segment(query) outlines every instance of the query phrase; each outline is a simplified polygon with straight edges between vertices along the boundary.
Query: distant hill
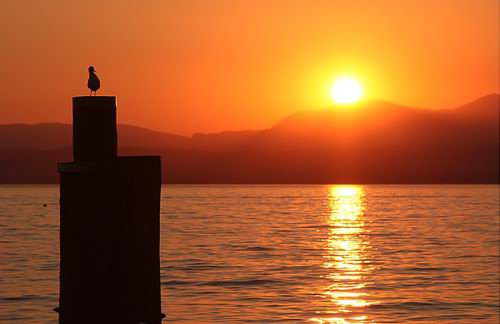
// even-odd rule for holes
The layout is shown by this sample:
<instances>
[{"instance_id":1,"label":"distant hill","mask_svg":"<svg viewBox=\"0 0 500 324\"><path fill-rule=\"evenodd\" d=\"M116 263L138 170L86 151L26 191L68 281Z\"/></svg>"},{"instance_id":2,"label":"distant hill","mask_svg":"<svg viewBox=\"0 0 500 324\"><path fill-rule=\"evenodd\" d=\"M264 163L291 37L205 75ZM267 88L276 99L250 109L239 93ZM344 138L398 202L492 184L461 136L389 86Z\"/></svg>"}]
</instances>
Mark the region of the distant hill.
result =
<instances>
[{"instance_id":1,"label":"distant hill","mask_svg":"<svg viewBox=\"0 0 500 324\"><path fill-rule=\"evenodd\" d=\"M498 111L499 95L490 95L455 109L445 110L429 110L409 108L382 101L367 101L354 108L344 108L299 112L285 118L275 126L253 138L249 145L254 148L273 150L280 149L322 149L347 146L376 147L417 145L429 146L450 145L498 145Z\"/></svg>"},{"instance_id":2,"label":"distant hill","mask_svg":"<svg viewBox=\"0 0 500 324\"><path fill-rule=\"evenodd\" d=\"M199 133L193 135L191 147L193 148L210 151L225 151L239 149L246 147L248 142L252 140L252 139L263 131L251 130L245 130L243 131L227 131L219 133L211 133L207 134Z\"/></svg>"},{"instance_id":3,"label":"distant hill","mask_svg":"<svg viewBox=\"0 0 500 324\"><path fill-rule=\"evenodd\" d=\"M471 118L483 119L484 120L490 118L494 121L498 122L498 118L499 114L499 108L500 94L491 94L480 98L474 101L449 111L459 114L464 117Z\"/></svg>"},{"instance_id":4,"label":"distant hill","mask_svg":"<svg viewBox=\"0 0 500 324\"><path fill-rule=\"evenodd\" d=\"M179 136L127 125L119 125L119 150L121 155L140 154L161 154L164 166L163 179L164 183L498 183L499 148L499 94L493 94L454 109L442 110L427 110L405 107L383 101L366 101L353 108L341 108L299 112L286 117L270 129L258 131L234 131L211 134L196 134L191 137ZM14 125L0 125L0 183L57 183L56 163L71 160L71 126L63 124Z\"/></svg>"},{"instance_id":5,"label":"distant hill","mask_svg":"<svg viewBox=\"0 0 500 324\"><path fill-rule=\"evenodd\" d=\"M28 148L46 150L68 147L72 146L72 125L68 124L54 123L43 123L34 125L18 124L0 125L0 149L19 148ZM139 127L120 124L117 126L119 135L119 145L127 147L163 148L164 147L174 148L187 147L191 138L154 131Z\"/></svg>"},{"instance_id":6,"label":"distant hill","mask_svg":"<svg viewBox=\"0 0 500 324\"><path fill-rule=\"evenodd\" d=\"M155 131L140 127L122 124L118 124L117 129L119 135L118 140L118 144L120 148L130 147L153 148L186 149L199 149L213 151L222 151L234 149L243 146L245 141L261 131L248 130L242 131L227 131L219 133L210 133L208 134L198 133L190 137L175 135L167 133ZM69 147L72 145L72 125L59 123L42 123L33 125L23 124L12 124L0 125L0 149L27 148L42 150L48 150Z\"/></svg>"}]
</instances>

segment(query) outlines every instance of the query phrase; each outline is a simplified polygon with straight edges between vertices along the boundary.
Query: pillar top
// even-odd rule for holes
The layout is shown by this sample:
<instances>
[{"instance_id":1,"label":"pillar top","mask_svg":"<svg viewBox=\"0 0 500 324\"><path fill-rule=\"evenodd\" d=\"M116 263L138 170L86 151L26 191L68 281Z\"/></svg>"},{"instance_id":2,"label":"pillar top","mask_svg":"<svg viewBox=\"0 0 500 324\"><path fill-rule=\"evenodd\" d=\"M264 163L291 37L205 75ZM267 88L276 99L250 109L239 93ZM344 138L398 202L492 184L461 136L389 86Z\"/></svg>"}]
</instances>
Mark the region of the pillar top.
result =
<instances>
[{"instance_id":1,"label":"pillar top","mask_svg":"<svg viewBox=\"0 0 500 324\"><path fill-rule=\"evenodd\" d=\"M114 96L76 96L78 97L73 97L73 106L76 107L96 108L107 107L116 107L116 97Z\"/></svg>"}]
</instances>

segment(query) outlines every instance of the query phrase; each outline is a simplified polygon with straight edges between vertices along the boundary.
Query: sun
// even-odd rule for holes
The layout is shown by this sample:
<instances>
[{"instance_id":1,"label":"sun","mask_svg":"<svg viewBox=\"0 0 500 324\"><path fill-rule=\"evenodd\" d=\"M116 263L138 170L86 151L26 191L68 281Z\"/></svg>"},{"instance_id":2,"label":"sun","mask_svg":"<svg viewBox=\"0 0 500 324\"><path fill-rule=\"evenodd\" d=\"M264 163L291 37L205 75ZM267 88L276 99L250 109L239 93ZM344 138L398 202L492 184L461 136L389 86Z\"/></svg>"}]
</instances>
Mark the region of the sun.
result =
<instances>
[{"instance_id":1,"label":"sun","mask_svg":"<svg viewBox=\"0 0 500 324\"><path fill-rule=\"evenodd\" d=\"M332 86L331 91L331 95L334 101L341 104L352 103L359 101L362 95L362 87L360 83L356 80L351 78L344 77L336 80Z\"/></svg>"}]
</instances>

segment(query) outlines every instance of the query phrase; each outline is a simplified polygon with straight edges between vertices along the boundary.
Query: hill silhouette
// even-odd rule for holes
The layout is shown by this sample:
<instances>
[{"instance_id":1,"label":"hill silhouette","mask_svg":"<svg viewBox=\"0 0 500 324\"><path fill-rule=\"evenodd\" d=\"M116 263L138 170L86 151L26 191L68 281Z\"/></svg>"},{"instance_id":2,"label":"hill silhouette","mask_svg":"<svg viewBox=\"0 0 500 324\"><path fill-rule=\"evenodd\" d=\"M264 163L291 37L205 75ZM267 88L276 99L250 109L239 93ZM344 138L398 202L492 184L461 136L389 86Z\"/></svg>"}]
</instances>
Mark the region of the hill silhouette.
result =
<instances>
[{"instance_id":1,"label":"hill silhouette","mask_svg":"<svg viewBox=\"0 0 500 324\"><path fill-rule=\"evenodd\" d=\"M498 144L498 95L489 95L469 104L451 110L429 110L409 108L379 100L365 102L353 108L343 108L314 111L299 112L287 117L269 130L261 133L258 137L253 140L252 147L275 149L289 147L291 143L295 148L329 148L336 146L356 147L377 146L381 147L394 146L423 145L427 146L446 145L473 145Z\"/></svg>"},{"instance_id":2,"label":"hill silhouette","mask_svg":"<svg viewBox=\"0 0 500 324\"><path fill-rule=\"evenodd\" d=\"M454 109L440 110L429 110L410 108L379 100L362 102L357 107L298 112L286 117L270 129L258 131L234 131L211 134L198 134L188 137L153 131L129 125L118 125L120 154L158 154L163 156L164 170L163 182L171 183L498 183L498 129L499 94L492 94ZM71 159L71 125L59 124L28 125L0 125L0 183L55 183L58 179L54 163Z\"/></svg>"},{"instance_id":3,"label":"hill silhouette","mask_svg":"<svg viewBox=\"0 0 500 324\"><path fill-rule=\"evenodd\" d=\"M42 123L33 125L19 124L0 125L0 149L23 148L27 148L43 150L59 149L60 148L72 146L72 125L59 123ZM139 127L128 125L118 124L118 130L120 143L126 146L136 147L157 148L167 147L173 148L187 147L191 138L154 131Z\"/></svg>"}]
</instances>

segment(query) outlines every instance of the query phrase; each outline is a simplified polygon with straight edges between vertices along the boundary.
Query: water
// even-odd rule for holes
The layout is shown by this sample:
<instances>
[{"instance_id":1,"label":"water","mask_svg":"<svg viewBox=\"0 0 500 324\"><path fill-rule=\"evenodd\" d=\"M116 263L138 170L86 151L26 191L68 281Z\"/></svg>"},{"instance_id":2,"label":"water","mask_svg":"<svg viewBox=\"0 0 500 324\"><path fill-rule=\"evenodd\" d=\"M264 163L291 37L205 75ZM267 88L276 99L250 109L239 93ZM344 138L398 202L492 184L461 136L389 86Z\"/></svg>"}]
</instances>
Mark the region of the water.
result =
<instances>
[{"instance_id":1,"label":"water","mask_svg":"<svg viewBox=\"0 0 500 324\"><path fill-rule=\"evenodd\" d=\"M166 186L162 192L162 215L161 271L163 312L167 314L167 323L266 323L275 322L304 323L498 323L499 316L499 186ZM7 186L3 185L0 191L0 323L57 323L56 313L51 311L58 303L58 186Z\"/></svg>"}]
</instances>

